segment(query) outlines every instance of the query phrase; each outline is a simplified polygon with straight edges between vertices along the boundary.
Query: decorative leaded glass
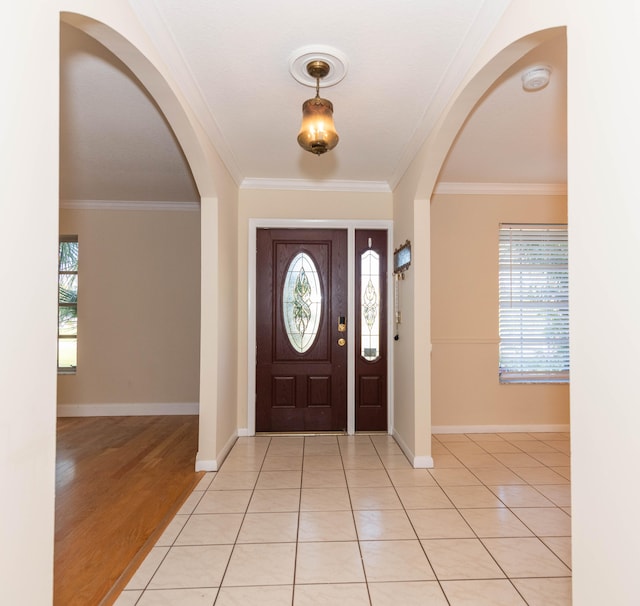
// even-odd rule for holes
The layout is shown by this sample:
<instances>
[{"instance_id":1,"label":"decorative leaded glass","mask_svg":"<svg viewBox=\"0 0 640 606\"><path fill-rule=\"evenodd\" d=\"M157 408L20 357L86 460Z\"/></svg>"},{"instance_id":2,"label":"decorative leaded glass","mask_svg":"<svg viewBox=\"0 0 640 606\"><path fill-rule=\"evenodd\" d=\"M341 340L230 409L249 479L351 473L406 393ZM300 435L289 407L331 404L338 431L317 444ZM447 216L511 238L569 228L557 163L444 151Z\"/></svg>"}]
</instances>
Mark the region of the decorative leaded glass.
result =
<instances>
[{"instance_id":1,"label":"decorative leaded glass","mask_svg":"<svg viewBox=\"0 0 640 606\"><path fill-rule=\"evenodd\" d=\"M290 342L297 352L304 353L312 346L315 341L320 323L322 295L318 271L315 264L308 254L301 252L291 262L286 273L283 290L283 311L285 328Z\"/></svg>"},{"instance_id":2,"label":"decorative leaded glass","mask_svg":"<svg viewBox=\"0 0 640 606\"><path fill-rule=\"evenodd\" d=\"M380 264L379 255L371 250L367 250L361 256L361 356L371 362L379 357L380 329Z\"/></svg>"}]
</instances>

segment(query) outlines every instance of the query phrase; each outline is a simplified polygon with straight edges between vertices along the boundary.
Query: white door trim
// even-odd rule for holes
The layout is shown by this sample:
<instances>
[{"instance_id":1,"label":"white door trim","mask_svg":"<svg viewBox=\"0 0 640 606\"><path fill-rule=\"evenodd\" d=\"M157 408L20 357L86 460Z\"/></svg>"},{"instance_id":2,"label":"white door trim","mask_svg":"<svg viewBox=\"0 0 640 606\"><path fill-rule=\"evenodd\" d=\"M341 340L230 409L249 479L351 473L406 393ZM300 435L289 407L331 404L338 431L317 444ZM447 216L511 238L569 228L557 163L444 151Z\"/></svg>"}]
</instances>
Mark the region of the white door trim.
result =
<instances>
[{"instance_id":1,"label":"white door trim","mask_svg":"<svg viewBox=\"0 0 640 606\"><path fill-rule=\"evenodd\" d=\"M392 434L393 426L393 281L393 222L389 220L309 220L250 218L248 226L248 311L247 370L248 384L247 407L247 435L255 436L256 404L255 394L256 390L256 260L257 228L282 228L305 229L315 228L347 230L348 240L348 297L349 319L347 330L348 362L347 369L347 432L350 436L355 433L355 324L353 320L355 311L355 260L354 246L356 229L386 229L388 233L387 242L387 257L388 261L387 276L388 362L387 373L388 432Z\"/></svg>"}]
</instances>

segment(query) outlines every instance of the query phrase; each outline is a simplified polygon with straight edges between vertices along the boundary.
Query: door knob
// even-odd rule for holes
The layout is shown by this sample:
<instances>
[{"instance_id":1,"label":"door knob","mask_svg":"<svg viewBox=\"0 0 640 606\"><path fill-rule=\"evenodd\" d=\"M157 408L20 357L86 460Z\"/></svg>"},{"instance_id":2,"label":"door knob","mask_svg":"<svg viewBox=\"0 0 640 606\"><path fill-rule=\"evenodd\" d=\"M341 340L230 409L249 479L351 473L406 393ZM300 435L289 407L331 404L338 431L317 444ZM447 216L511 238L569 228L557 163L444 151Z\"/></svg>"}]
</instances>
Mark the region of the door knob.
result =
<instances>
[{"instance_id":1,"label":"door knob","mask_svg":"<svg viewBox=\"0 0 640 606\"><path fill-rule=\"evenodd\" d=\"M337 343L340 347L344 347L346 343L346 340L343 338L339 338L337 342Z\"/></svg>"}]
</instances>

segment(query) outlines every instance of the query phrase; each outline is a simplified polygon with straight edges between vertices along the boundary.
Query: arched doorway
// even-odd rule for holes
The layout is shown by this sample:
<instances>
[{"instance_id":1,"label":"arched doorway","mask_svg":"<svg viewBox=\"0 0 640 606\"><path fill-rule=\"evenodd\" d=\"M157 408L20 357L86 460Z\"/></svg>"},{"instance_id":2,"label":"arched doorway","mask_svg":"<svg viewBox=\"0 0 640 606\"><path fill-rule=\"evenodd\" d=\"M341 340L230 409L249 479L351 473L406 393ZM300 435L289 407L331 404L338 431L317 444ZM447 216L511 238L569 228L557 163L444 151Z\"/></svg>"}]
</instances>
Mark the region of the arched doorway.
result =
<instances>
[{"instance_id":1,"label":"arched doorway","mask_svg":"<svg viewBox=\"0 0 640 606\"><path fill-rule=\"evenodd\" d=\"M82 249L93 271L88 272L86 282L90 285L92 276L105 278L103 286L110 280L106 276L129 271L133 269L138 278L128 281L132 296L137 283L146 284L139 293L143 298L152 297L147 302L147 312L140 310L131 319L136 323L147 324L150 310L155 309L154 295L164 300L173 298L178 306L141 341L147 341L144 354L135 356L145 365L145 358L150 364L145 368L139 368L126 380L123 375L127 372L116 372L122 384L126 384L135 391L135 384L144 376L150 379L149 388L153 384L163 390L161 376L152 377L158 368L159 356L163 351L169 355L182 355L173 347L185 338L188 352L187 357L193 358L185 366L192 388L191 394L186 397L177 395L177 407L169 402L162 405L162 398L156 398L155 406L149 392L141 399L151 399L152 413L161 414L165 412L183 414L197 414L200 388L198 373L200 334L200 250L199 191L208 192L210 200L214 190L214 171L210 165L212 153L198 138L197 128L192 128L187 110L173 93L170 84L157 69L134 44L116 33L115 28L77 14L63 13L61 17L63 33L88 38L89 42L98 41L108 49L106 63L110 63L110 68L122 70L130 80L141 82L142 97L159 106L175 136L189 158L189 169L201 176L183 210L175 201L159 199L159 195L142 195L140 201L131 196L110 195L107 187L106 202L102 204L73 201L65 201L60 227L65 231L72 230L84 232L80 239L86 243ZM106 396L102 395L96 401L114 401L116 405L90 405L84 414L148 415L143 401L135 405L136 397ZM180 305L180 289L176 281L169 278L174 261L178 261L175 277L180 281L187 272L183 269L188 266L192 275L189 284L185 284L183 289L191 292L191 308ZM127 306L122 307L117 302L104 300L106 313L97 313L95 304L96 300L95 294L84 297L88 305L93 300L94 316L102 316L104 324L114 325L114 319L106 320L117 307L127 317ZM191 252L179 262L177 256L161 258L179 243L181 236L184 240L183 245L191 248ZM102 382L99 378L91 376L89 360L92 356L86 355L83 373L91 386L99 386ZM136 262L144 258L152 263L141 271L135 271ZM148 338L154 333L165 340L165 346L159 343L154 346ZM120 269L113 267L113 261L128 247L130 252L120 259ZM174 318L187 319L192 326L180 328ZM139 339L123 338L125 351ZM171 359L162 373L171 381ZM198 448L196 439L191 442L191 458L195 457ZM216 230L209 230L206 235L209 241L215 241L217 234ZM102 129L103 133L113 133L118 129L116 124ZM98 370L104 377L109 364L100 363ZM157 271L158 278L155 286L146 280ZM182 334L176 340L170 334L175 327ZM67 158L63 149L63 177L68 177L64 162ZM122 93L111 100L117 104L126 93ZM132 150L126 151L126 145L118 154L125 157ZM86 196L94 200L103 199L102 194ZM179 411L180 401L186 402L185 411ZM156 244L144 245L144 241L150 242L149 238L157 240ZM98 251L100 243L107 247L102 254ZM90 288L86 293L99 292L101 288ZM203 306L205 316L210 313L211 307ZM135 148L135 137L129 141L129 147ZM110 359L125 358L116 352ZM101 45L95 44L94 52L100 52ZM130 337L138 330L131 325ZM165 385L170 391L181 381L177 381L173 386ZM162 296L163 283L169 288ZM205 414L215 412L210 405ZM115 286L107 289L126 291ZM211 217L211 209L207 208L207 216ZM95 267L101 265L103 270L98 271ZM119 382L114 376L110 382ZM87 330L84 335L88 337L91 331ZM88 217L91 212L99 216ZM193 473L193 461L189 467ZM105 271L109 265L114 269ZM139 276L146 276L143 280L139 280ZM121 202L121 197L129 201ZM128 309L136 308L137 303ZM115 283L124 284L117 279ZM62 126L66 126L63 117ZM155 217L150 221L151 213ZM115 229L110 231L109 225Z\"/></svg>"}]
</instances>

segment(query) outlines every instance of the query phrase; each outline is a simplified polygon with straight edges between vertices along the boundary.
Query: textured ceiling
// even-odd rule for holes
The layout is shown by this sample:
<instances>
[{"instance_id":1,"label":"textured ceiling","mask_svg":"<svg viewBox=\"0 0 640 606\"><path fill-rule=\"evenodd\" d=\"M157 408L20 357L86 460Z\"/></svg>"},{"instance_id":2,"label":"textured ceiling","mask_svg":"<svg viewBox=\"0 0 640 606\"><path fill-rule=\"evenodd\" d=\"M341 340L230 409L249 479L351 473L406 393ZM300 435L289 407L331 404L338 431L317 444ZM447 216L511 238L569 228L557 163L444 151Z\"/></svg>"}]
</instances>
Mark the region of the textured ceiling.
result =
<instances>
[{"instance_id":1,"label":"textured ceiling","mask_svg":"<svg viewBox=\"0 0 640 606\"><path fill-rule=\"evenodd\" d=\"M380 191L393 189L431 128L440 111L505 8L506 0L420 1L325 0L321 10L293 0L220 2L204 0L131 0L134 7L239 187L307 187ZM96 41L64 24L61 35L61 198L67 200L123 200L190 201L198 198L186 161L159 109L128 69ZM502 76L470 115L450 153L440 176L442 181L484 183L566 183L566 56L563 36L541 46ZM289 63L296 50L317 45L333 47L345 55L348 65L345 79L321 93L333 102L340 142L334 151L318 157L301 150L296 143L303 101L315 93L298 82L289 74ZM540 62L553 66L551 85L536 93L524 93L519 79L523 69Z\"/></svg>"}]
</instances>

